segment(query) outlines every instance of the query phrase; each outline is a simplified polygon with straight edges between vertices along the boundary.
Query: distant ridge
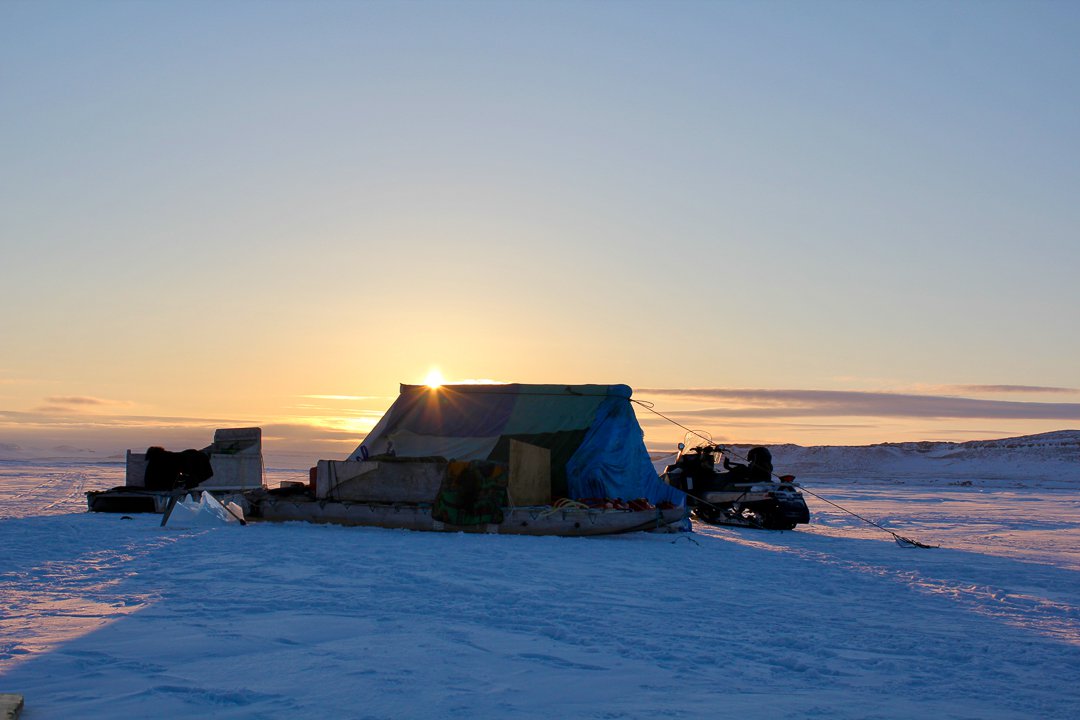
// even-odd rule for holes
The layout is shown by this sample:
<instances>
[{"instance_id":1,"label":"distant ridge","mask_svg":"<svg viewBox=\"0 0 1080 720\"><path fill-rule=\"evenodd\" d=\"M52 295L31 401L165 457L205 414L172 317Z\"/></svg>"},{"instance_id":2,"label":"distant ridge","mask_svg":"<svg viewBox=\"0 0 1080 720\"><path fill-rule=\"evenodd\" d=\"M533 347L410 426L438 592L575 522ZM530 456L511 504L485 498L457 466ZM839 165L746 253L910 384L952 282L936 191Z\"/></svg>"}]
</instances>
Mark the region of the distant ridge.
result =
<instances>
[{"instance_id":1,"label":"distant ridge","mask_svg":"<svg viewBox=\"0 0 1080 720\"><path fill-rule=\"evenodd\" d=\"M0 442L0 461L38 461L63 462L67 461L98 462L109 460L124 460L124 456L120 455L103 453L90 449L64 445L60 445L47 448L22 446L15 443Z\"/></svg>"},{"instance_id":2,"label":"distant ridge","mask_svg":"<svg viewBox=\"0 0 1080 720\"><path fill-rule=\"evenodd\" d=\"M770 446L777 472L794 474L802 479L827 479L856 481L863 479L879 482L886 479L950 484L1003 484L1073 487L1080 485L1080 430L1063 430L1033 435L961 442L915 442L885 443L857 446L804 446L784 444ZM730 445L735 451L743 455L752 445Z\"/></svg>"},{"instance_id":3,"label":"distant ridge","mask_svg":"<svg viewBox=\"0 0 1080 720\"><path fill-rule=\"evenodd\" d=\"M850 446L803 446L792 444L773 444L768 446L772 452L777 474L795 474L799 481L828 481L1016 487L1030 486L1080 488L1080 430L1062 430L1038 434L967 442L920 441ZM62 445L48 448L35 448L0 442L0 461L112 463L124 461L123 453L108 453ZM287 453L277 462L284 467L306 467L317 459L318 451L313 451L309 458L298 452ZM735 455L745 457L750 444L729 444ZM659 472L665 463L659 453L653 453Z\"/></svg>"}]
</instances>

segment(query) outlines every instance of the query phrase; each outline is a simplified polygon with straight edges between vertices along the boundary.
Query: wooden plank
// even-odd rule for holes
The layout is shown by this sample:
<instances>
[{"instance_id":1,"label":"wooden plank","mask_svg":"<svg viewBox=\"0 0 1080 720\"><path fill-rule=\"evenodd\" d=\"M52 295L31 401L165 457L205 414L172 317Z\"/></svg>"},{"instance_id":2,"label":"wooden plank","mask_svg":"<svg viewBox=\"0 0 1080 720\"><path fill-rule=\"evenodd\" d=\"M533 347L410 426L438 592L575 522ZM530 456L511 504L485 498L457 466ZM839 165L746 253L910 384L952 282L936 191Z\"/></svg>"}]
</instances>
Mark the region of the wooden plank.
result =
<instances>
[{"instance_id":1,"label":"wooden plank","mask_svg":"<svg viewBox=\"0 0 1080 720\"><path fill-rule=\"evenodd\" d=\"M550 453L548 449L513 439L511 439L509 450L509 492L512 503L516 506L531 506L550 505L552 501L551 492L551 470Z\"/></svg>"},{"instance_id":2,"label":"wooden plank","mask_svg":"<svg viewBox=\"0 0 1080 720\"><path fill-rule=\"evenodd\" d=\"M147 462L145 453L134 453L128 449L126 455L125 480L126 487L144 487Z\"/></svg>"},{"instance_id":3,"label":"wooden plank","mask_svg":"<svg viewBox=\"0 0 1080 720\"><path fill-rule=\"evenodd\" d=\"M15 720L19 717L24 705L23 695L6 693L0 693L0 720Z\"/></svg>"},{"instance_id":4,"label":"wooden plank","mask_svg":"<svg viewBox=\"0 0 1080 720\"><path fill-rule=\"evenodd\" d=\"M376 461L319 461L316 496L323 499L357 502L409 503L429 503L434 501L440 489L446 470L446 462L442 460L403 459Z\"/></svg>"}]
</instances>

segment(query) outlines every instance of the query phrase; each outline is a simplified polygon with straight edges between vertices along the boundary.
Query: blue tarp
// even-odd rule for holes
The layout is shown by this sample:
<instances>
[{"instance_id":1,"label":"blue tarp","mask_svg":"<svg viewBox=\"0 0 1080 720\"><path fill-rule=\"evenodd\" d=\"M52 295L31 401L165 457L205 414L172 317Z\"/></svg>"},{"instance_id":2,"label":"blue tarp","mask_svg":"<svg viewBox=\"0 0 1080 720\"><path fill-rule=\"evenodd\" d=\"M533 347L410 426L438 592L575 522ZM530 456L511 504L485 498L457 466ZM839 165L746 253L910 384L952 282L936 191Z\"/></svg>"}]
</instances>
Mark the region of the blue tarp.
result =
<instances>
[{"instance_id":1,"label":"blue tarp","mask_svg":"<svg viewBox=\"0 0 1080 720\"><path fill-rule=\"evenodd\" d=\"M580 447L567 464L568 489L572 497L620 498L629 499L644 497L654 504L665 501L681 504L685 501L684 493L662 482L657 475L644 444L642 431L630 403L628 393L626 397L610 396L597 408L594 420Z\"/></svg>"}]
</instances>

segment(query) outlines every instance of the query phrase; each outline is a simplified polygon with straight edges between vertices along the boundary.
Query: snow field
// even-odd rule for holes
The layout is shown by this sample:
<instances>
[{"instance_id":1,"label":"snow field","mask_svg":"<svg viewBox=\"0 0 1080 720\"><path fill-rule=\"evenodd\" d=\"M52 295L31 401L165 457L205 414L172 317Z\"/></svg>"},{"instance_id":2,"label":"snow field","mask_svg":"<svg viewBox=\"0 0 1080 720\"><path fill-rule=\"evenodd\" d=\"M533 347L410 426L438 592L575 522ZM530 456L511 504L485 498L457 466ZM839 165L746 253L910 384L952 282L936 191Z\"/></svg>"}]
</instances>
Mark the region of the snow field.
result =
<instances>
[{"instance_id":1,"label":"snow field","mask_svg":"<svg viewBox=\"0 0 1080 720\"><path fill-rule=\"evenodd\" d=\"M422 533L288 523L179 530L158 527L159 516L86 514L83 491L122 484L122 466L0 463L0 691L24 693L27 718L203 717L242 718L290 717L751 718L1072 718L1080 714L1080 693L1072 679L1080 669L1080 509L1073 492L813 484L807 488L914 539L943 545L935 550L901 549L888 535L811 496L812 525L787 533L696 526L697 533L575 539Z\"/></svg>"}]
</instances>

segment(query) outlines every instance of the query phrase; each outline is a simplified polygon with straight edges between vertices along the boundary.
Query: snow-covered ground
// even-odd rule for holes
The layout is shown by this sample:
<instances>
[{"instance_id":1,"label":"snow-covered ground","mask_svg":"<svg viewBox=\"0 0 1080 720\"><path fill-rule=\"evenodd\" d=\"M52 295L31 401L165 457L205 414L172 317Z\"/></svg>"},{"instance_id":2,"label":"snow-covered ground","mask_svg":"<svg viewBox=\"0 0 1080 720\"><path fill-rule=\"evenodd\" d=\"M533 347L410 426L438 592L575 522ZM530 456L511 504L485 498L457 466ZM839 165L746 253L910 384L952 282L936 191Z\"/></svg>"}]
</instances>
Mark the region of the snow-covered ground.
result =
<instances>
[{"instance_id":1,"label":"snow-covered ground","mask_svg":"<svg viewBox=\"0 0 1080 720\"><path fill-rule=\"evenodd\" d=\"M692 535L647 534L585 539L439 534L289 523L190 529L159 528L159 516L88 514L83 492L123 484L121 464L8 462L0 464L0 691L25 695L24 718L488 718L1077 718L1080 714L1080 482L1075 473L1054 486L1014 477L1005 483L989 465L970 464L961 475L927 479L815 474L807 490L939 550L901 549L889 535L811 495L812 524L787 533L696 526ZM304 471L270 470L268 480L303 479Z\"/></svg>"}]
</instances>

